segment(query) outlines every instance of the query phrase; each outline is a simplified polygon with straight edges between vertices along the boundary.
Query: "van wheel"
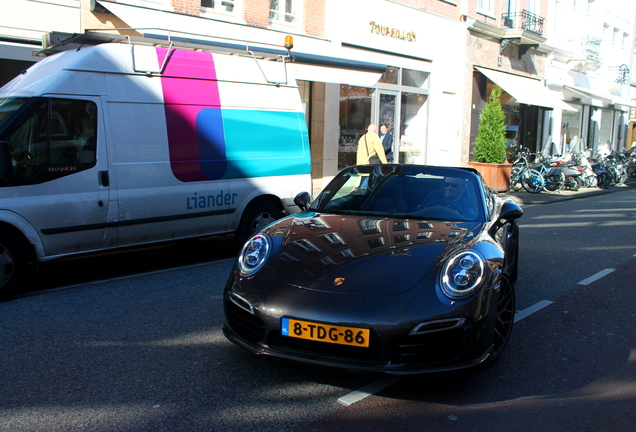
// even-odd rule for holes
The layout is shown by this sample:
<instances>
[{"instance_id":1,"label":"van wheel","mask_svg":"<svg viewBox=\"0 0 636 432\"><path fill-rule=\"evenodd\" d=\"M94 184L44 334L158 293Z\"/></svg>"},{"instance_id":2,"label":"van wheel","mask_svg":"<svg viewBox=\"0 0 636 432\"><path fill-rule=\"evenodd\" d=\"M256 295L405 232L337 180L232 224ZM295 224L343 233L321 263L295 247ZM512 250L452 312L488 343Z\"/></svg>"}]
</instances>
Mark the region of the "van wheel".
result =
<instances>
[{"instance_id":1,"label":"van wheel","mask_svg":"<svg viewBox=\"0 0 636 432\"><path fill-rule=\"evenodd\" d=\"M253 203L248 206L243 214L240 224L236 233L236 238L239 245L243 244L256 232L283 216L282 211L274 204L271 202L262 200Z\"/></svg>"},{"instance_id":2,"label":"van wheel","mask_svg":"<svg viewBox=\"0 0 636 432\"><path fill-rule=\"evenodd\" d=\"M22 241L14 234L10 232L0 232L0 299L7 298L16 291L19 282L22 278L27 268L28 255Z\"/></svg>"}]
</instances>

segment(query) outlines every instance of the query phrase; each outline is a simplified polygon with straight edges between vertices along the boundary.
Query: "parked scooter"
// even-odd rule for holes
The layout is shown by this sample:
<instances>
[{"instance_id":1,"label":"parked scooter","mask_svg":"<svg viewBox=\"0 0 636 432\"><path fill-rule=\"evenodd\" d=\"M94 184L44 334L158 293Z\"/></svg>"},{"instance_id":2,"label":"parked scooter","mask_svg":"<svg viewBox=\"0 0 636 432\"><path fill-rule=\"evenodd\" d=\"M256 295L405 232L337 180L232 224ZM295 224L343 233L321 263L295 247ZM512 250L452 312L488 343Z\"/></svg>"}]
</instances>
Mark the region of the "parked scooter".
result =
<instances>
[{"instance_id":1,"label":"parked scooter","mask_svg":"<svg viewBox=\"0 0 636 432\"><path fill-rule=\"evenodd\" d=\"M588 158L592 169L597 178L597 186L601 188L607 188L612 184L613 180L613 176L605 159L602 155L597 155L597 158Z\"/></svg>"},{"instance_id":2,"label":"parked scooter","mask_svg":"<svg viewBox=\"0 0 636 432\"><path fill-rule=\"evenodd\" d=\"M584 169L583 167L579 166L578 162L573 159L575 158L571 158L567 160L562 159L554 161L554 165L562 168L565 177L565 181L564 188L568 190L578 191L584 184L582 177Z\"/></svg>"},{"instance_id":3,"label":"parked scooter","mask_svg":"<svg viewBox=\"0 0 636 432\"><path fill-rule=\"evenodd\" d=\"M597 187L598 179L596 175L588 158L583 154L576 153L578 154L572 154L571 159L576 166L581 169L581 176L579 177L582 181L584 187Z\"/></svg>"}]
</instances>

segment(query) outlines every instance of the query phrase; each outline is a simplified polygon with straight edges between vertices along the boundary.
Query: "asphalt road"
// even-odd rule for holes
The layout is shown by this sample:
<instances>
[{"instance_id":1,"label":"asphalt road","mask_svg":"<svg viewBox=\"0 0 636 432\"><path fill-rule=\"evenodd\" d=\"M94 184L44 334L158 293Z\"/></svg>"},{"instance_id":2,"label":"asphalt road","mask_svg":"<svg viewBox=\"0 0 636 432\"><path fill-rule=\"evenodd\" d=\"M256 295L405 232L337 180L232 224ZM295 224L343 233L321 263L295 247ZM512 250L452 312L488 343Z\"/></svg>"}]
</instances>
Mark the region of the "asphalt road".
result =
<instances>
[{"instance_id":1,"label":"asphalt road","mask_svg":"<svg viewBox=\"0 0 636 432\"><path fill-rule=\"evenodd\" d=\"M626 188L592 197L524 207L519 280L516 285L518 318L508 349L500 360L487 369L476 373L439 374L397 379L312 367L254 356L229 343L222 335L221 291L233 263L220 243L207 243L188 261L180 245L151 249L149 262L178 266L161 270L149 264L140 264L133 254L112 254L62 263L48 267L48 282L58 272L75 268L82 276L64 285L65 275L48 288L0 304L0 431L292 431L296 432L352 430L387 431L636 431L636 282L636 228L636 189ZM109 274L108 267L127 267L111 279L101 279L99 271Z\"/></svg>"}]
</instances>

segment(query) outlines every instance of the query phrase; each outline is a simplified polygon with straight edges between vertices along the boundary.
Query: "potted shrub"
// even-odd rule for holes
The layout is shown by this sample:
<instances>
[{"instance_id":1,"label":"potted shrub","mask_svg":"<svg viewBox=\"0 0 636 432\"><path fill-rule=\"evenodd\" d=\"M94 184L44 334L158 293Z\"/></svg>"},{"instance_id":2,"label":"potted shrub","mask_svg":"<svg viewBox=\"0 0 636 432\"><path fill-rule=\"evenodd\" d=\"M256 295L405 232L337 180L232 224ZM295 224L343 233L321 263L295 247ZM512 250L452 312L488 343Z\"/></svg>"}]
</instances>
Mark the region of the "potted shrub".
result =
<instances>
[{"instance_id":1,"label":"potted shrub","mask_svg":"<svg viewBox=\"0 0 636 432\"><path fill-rule=\"evenodd\" d=\"M506 156L506 144L505 115L502 108L500 98L502 94L502 89L496 85L491 92L490 96L480 116L480 122L474 148L474 162L469 162L469 166L475 168L481 173L489 187L498 191L507 191L512 166L508 163L504 163Z\"/></svg>"}]
</instances>

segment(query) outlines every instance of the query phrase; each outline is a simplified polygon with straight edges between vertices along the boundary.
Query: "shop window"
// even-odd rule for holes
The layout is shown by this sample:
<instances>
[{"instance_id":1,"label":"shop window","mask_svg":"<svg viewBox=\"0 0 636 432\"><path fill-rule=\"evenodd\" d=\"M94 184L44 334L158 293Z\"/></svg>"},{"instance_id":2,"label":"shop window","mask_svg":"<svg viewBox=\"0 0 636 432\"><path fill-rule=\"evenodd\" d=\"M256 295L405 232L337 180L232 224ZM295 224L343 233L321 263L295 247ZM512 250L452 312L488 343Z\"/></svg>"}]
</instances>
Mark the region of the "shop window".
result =
<instances>
[{"instance_id":1,"label":"shop window","mask_svg":"<svg viewBox=\"0 0 636 432\"><path fill-rule=\"evenodd\" d=\"M385 72L383 73L378 82L382 84L391 84L398 85L398 80L400 68L396 67L389 66Z\"/></svg>"},{"instance_id":2,"label":"shop window","mask_svg":"<svg viewBox=\"0 0 636 432\"><path fill-rule=\"evenodd\" d=\"M582 142L580 138L581 124L581 112L563 111L562 114L562 134L564 141L564 148L567 153L582 153L585 149L585 143Z\"/></svg>"},{"instance_id":3,"label":"shop window","mask_svg":"<svg viewBox=\"0 0 636 432\"><path fill-rule=\"evenodd\" d=\"M428 88L428 80L430 73L421 71L406 69L402 69L402 85L405 86L414 87L422 89Z\"/></svg>"},{"instance_id":4,"label":"shop window","mask_svg":"<svg viewBox=\"0 0 636 432\"><path fill-rule=\"evenodd\" d=\"M428 124L428 117L426 111L426 105L427 96L420 94L403 93L401 99L401 107L399 145L399 163L426 163L423 146L426 141L426 132Z\"/></svg>"},{"instance_id":5,"label":"shop window","mask_svg":"<svg viewBox=\"0 0 636 432\"><path fill-rule=\"evenodd\" d=\"M371 102L374 89L344 85L341 85L340 91L339 118L340 135L339 142L338 165L339 169L356 164L356 154L358 141L365 131L366 126L371 122Z\"/></svg>"}]
</instances>

